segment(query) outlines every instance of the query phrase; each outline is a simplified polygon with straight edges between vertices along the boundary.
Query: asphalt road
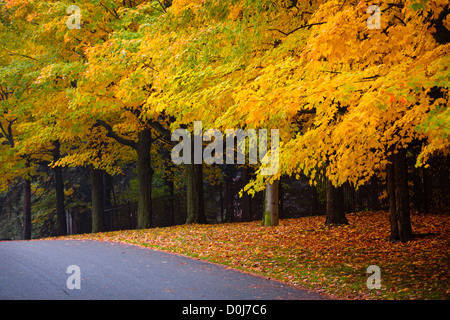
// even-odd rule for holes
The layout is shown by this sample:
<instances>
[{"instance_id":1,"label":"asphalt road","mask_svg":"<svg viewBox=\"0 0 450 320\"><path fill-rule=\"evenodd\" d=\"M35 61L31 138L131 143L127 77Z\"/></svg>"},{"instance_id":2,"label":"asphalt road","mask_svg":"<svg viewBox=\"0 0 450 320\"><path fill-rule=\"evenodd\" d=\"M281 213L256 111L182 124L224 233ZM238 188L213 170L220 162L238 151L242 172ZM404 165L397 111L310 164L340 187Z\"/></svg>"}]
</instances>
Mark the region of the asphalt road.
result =
<instances>
[{"instance_id":1,"label":"asphalt road","mask_svg":"<svg viewBox=\"0 0 450 320\"><path fill-rule=\"evenodd\" d=\"M238 300L313 299L324 299L319 294L297 289L277 282L244 273L206 262L182 256L134 246L108 242L64 240L45 240L43 241L0 241L0 299L76 299L89 300L94 299L111 300L135 299L182 300ZM79 273L75 270L66 271L71 264L79 267ZM75 288L79 282L79 289Z\"/></svg>"}]
</instances>

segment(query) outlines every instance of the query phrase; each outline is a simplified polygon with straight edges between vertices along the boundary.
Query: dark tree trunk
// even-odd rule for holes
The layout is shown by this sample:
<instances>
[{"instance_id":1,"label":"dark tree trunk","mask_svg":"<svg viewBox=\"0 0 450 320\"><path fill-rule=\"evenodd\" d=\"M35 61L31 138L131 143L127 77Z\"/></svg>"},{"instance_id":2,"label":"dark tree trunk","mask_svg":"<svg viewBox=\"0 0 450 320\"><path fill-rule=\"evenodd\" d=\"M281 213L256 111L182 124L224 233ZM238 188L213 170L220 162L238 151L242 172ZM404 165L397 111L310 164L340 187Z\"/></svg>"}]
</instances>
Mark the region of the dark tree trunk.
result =
<instances>
[{"instance_id":1,"label":"dark tree trunk","mask_svg":"<svg viewBox=\"0 0 450 320\"><path fill-rule=\"evenodd\" d=\"M59 165L53 168L55 179L56 205L57 221L57 234L60 236L66 235L67 231L66 220L64 192L64 182L63 178L62 169ZM53 160L56 161L60 159L60 144L58 140L53 142L54 147L53 152Z\"/></svg>"},{"instance_id":2,"label":"dark tree trunk","mask_svg":"<svg viewBox=\"0 0 450 320\"><path fill-rule=\"evenodd\" d=\"M284 218L284 203L283 199L284 197L283 192L282 181L280 176L279 183L278 194L279 212L279 218Z\"/></svg>"},{"instance_id":3,"label":"dark tree trunk","mask_svg":"<svg viewBox=\"0 0 450 320\"><path fill-rule=\"evenodd\" d=\"M138 211L137 222L138 220L137 228L142 229L152 227L151 215L152 217L152 203L151 199L152 189L152 182L153 170L151 166L151 146L152 144L151 129L147 128L138 133L138 138L137 149L138 159L137 164L139 192L138 197Z\"/></svg>"},{"instance_id":4,"label":"dark tree trunk","mask_svg":"<svg viewBox=\"0 0 450 320\"><path fill-rule=\"evenodd\" d=\"M67 235L66 219L64 199L65 195L64 194L64 185L62 171L62 167L54 167L55 182L56 200L57 222L57 231L59 236Z\"/></svg>"},{"instance_id":5,"label":"dark tree trunk","mask_svg":"<svg viewBox=\"0 0 450 320\"><path fill-rule=\"evenodd\" d=\"M394 173L395 193L396 209L397 213L398 229L400 238L399 241L407 241L412 240L412 231L410 217L410 209L409 200L408 183L407 172L406 153L406 149L401 149L398 153L394 155Z\"/></svg>"},{"instance_id":6,"label":"dark tree trunk","mask_svg":"<svg viewBox=\"0 0 450 320\"><path fill-rule=\"evenodd\" d=\"M354 187L353 186L349 187L352 189L350 189L351 195L351 212L356 212L355 197L356 199L356 191Z\"/></svg>"},{"instance_id":7,"label":"dark tree trunk","mask_svg":"<svg viewBox=\"0 0 450 320\"><path fill-rule=\"evenodd\" d=\"M247 192L243 192L241 199L242 209L242 221L249 221L251 218L251 212L252 208L251 203L251 197ZM243 188L249 183L250 179L250 168L249 168L245 166L242 170L242 188Z\"/></svg>"},{"instance_id":8,"label":"dark tree trunk","mask_svg":"<svg viewBox=\"0 0 450 320\"><path fill-rule=\"evenodd\" d=\"M430 212L429 199L429 176L428 171L426 168L422 167L422 177L423 195L423 199L424 199L423 203L423 207L424 213L426 213Z\"/></svg>"},{"instance_id":9,"label":"dark tree trunk","mask_svg":"<svg viewBox=\"0 0 450 320\"><path fill-rule=\"evenodd\" d=\"M235 166L225 166L224 173L224 182L225 188L224 193L225 207L225 211L224 222L234 222L235 220L234 208L235 192L234 183L233 179L236 175Z\"/></svg>"},{"instance_id":10,"label":"dark tree trunk","mask_svg":"<svg viewBox=\"0 0 450 320\"><path fill-rule=\"evenodd\" d=\"M173 163L171 160L171 156L168 150L164 148L162 154L164 161L164 167L165 173L163 177L164 181L166 185L169 189L169 200L165 206L167 217L168 225L175 225L175 215L174 192L174 184L172 175L173 167Z\"/></svg>"},{"instance_id":11,"label":"dark tree trunk","mask_svg":"<svg viewBox=\"0 0 450 320\"><path fill-rule=\"evenodd\" d=\"M187 189L187 213L186 224L197 223L206 223L206 219L204 206L203 189L203 164L185 164L185 169Z\"/></svg>"},{"instance_id":12,"label":"dark tree trunk","mask_svg":"<svg viewBox=\"0 0 450 320\"><path fill-rule=\"evenodd\" d=\"M195 164L195 151L196 151L194 147L195 143L193 143L191 147L191 164L185 164L186 185L187 207L187 211L186 224L199 223L206 223L205 209L204 206L203 183L203 164Z\"/></svg>"},{"instance_id":13,"label":"dark tree trunk","mask_svg":"<svg viewBox=\"0 0 450 320\"><path fill-rule=\"evenodd\" d=\"M386 170L387 170L386 174L387 182L387 190L389 201L389 217L391 230L390 239L392 241L398 241L399 237L399 233L397 221L396 203L395 198L394 172L394 168L392 158L391 156L391 163L388 164Z\"/></svg>"},{"instance_id":14,"label":"dark tree trunk","mask_svg":"<svg viewBox=\"0 0 450 320\"><path fill-rule=\"evenodd\" d=\"M326 212L326 218L325 225L330 225L335 224L337 225L342 224L349 224L347 219L345 215L344 206L344 198L343 187L335 187L327 177L326 182L326 197L327 201Z\"/></svg>"},{"instance_id":15,"label":"dark tree trunk","mask_svg":"<svg viewBox=\"0 0 450 320\"><path fill-rule=\"evenodd\" d=\"M311 212L313 215L317 215L319 211L319 198L316 185L312 187L313 201L311 211Z\"/></svg>"},{"instance_id":16,"label":"dark tree trunk","mask_svg":"<svg viewBox=\"0 0 450 320\"><path fill-rule=\"evenodd\" d=\"M223 188L223 184L221 181L219 185L220 195L220 222L223 223L224 221L224 205Z\"/></svg>"},{"instance_id":17,"label":"dark tree trunk","mask_svg":"<svg viewBox=\"0 0 450 320\"><path fill-rule=\"evenodd\" d=\"M413 239L410 217L410 212L408 188L406 153L406 149L401 149L390 157L391 161L387 168L388 191L389 199L391 232L390 241L400 241L405 242Z\"/></svg>"},{"instance_id":18,"label":"dark tree trunk","mask_svg":"<svg viewBox=\"0 0 450 320\"><path fill-rule=\"evenodd\" d=\"M108 173L105 171L103 171L103 202L104 216L103 214L104 220L104 230L107 231L112 231L113 227L112 226L112 210L108 210L105 212L106 209L111 209L113 206L113 199L112 199L114 191L114 181L113 176L112 176Z\"/></svg>"},{"instance_id":19,"label":"dark tree trunk","mask_svg":"<svg viewBox=\"0 0 450 320\"><path fill-rule=\"evenodd\" d=\"M91 189L92 199L92 227L91 232L95 233L104 231L104 199L103 176L103 170L96 169L91 166L90 169Z\"/></svg>"},{"instance_id":20,"label":"dark tree trunk","mask_svg":"<svg viewBox=\"0 0 450 320\"><path fill-rule=\"evenodd\" d=\"M174 185L173 180L169 179L166 179L166 183L169 189L169 196L170 198L168 202L168 223L170 226L175 225L175 212L174 193Z\"/></svg>"},{"instance_id":21,"label":"dark tree trunk","mask_svg":"<svg viewBox=\"0 0 450 320\"><path fill-rule=\"evenodd\" d=\"M28 179L24 179L23 184L23 239L26 240L30 240L31 238L31 181Z\"/></svg>"}]
</instances>

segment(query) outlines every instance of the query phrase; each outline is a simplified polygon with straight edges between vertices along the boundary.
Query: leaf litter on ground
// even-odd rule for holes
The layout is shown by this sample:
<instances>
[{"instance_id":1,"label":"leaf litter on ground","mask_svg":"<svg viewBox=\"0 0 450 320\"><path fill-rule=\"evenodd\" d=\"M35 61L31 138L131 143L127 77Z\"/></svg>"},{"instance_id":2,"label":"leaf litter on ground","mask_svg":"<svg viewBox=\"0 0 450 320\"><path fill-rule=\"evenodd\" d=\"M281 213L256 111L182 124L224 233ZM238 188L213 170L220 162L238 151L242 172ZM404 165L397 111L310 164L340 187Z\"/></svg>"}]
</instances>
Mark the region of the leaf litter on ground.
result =
<instances>
[{"instance_id":1,"label":"leaf litter on ground","mask_svg":"<svg viewBox=\"0 0 450 320\"><path fill-rule=\"evenodd\" d=\"M126 243L180 254L197 258L271 278L293 285L318 290L329 294L337 298L360 299L446 299L450 298L449 245L450 214L412 214L411 219L415 240L404 243L393 243L388 240L390 230L388 213L380 211L348 214L349 225L324 227L325 216L315 216L280 220L280 225L276 227L265 227L260 225L260 221L216 224L195 224L137 230L126 230L67 236L63 239L86 239ZM366 268L371 265L378 265L381 271L381 289L368 289L366 283L368 276Z\"/></svg>"}]
</instances>

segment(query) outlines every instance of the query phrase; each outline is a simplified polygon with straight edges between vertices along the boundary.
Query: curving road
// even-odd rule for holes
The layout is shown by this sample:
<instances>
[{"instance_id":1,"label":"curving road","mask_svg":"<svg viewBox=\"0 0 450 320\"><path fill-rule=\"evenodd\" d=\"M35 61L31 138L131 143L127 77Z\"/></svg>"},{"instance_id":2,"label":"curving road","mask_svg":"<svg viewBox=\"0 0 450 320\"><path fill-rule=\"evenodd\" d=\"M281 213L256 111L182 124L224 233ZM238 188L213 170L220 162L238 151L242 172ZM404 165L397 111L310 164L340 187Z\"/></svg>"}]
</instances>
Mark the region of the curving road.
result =
<instances>
[{"instance_id":1,"label":"curving road","mask_svg":"<svg viewBox=\"0 0 450 320\"><path fill-rule=\"evenodd\" d=\"M78 299L89 300L93 299L120 300L138 299L177 300L252 300L261 299L265 300L284 299L324 299L319 294L293 288L271 280L247 274L206 262L182 256L135 246L106 242L71 240L44 240L42 241L0 241L0 299ZM74 269L68 270L68 266L79 266L79 273Z\"/></svg>"}]
</instances>

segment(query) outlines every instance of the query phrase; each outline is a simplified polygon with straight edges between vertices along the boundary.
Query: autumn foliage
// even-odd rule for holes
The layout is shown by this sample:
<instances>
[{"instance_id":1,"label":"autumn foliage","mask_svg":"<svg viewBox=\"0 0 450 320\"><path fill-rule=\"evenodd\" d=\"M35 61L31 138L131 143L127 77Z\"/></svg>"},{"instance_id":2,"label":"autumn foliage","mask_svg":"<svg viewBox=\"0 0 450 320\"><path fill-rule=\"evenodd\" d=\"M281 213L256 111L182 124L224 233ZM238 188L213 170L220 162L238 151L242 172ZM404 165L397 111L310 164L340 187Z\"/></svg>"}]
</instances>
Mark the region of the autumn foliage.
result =
<instances>
[{"instance_id":1,"label":"autumn foliage","mask_svg":"<svg viewBox=\"0 0 450 320\"><path fill-rule=\"evenodd\" d=\"M300 0L253 1L247 0L156 0L81 0L76 3L80 10L79 28L71 28L66 22L74 16L66 9L74 3L70 0L0 0L0 192L9 193L19 182L23 184L23 238L31 238L31 221L56 221L50 229L55 234L66 235L67 196L79 205L73 185L62 175L72 169L88 169L91 194L87 205L92 232L108 230L104 218L105 177L124 175L127 166L133 166L136 177L131 193L137 202L136 227L144 230L101 235L149 245L180 250L222 262L236 248L229 263L296 283L307 282L318 286L327 281L328 291L339 282L338 275L343 271L351 285L373 258L385 272L385 286L380 294L387 298L392 291L410 297L443 297L449 294L434 281L445 269L445 215L411 216L412 206L419 207L412 190L423 189L424 198L439 197L440 211L448 211L448 170L443 175L439 196L430 191L429 170L447 169L449 156L450 8L447 0L394 0L390 1ZM281 202L278 198L283 176L300 181L305 177L317 194L326 195L326 229L320 217L285 221L276 229L264 229L255 224L200 226L147 230L155 226L154 195L164 187L186 195L186 223L208 223L205 210L204 189L205 182L227 187L226 168L203 163L175 166L170 160L174 130L181 129L193 134L195 121L202 121L203 130L279 130L279 171L269 176L262 174L266 165L262 160L245 166L245 183L238 194L245 199L266 192L264 209L259 214L267 225L277 226ZM344 215L344 186L354 192L375 181L383 186L383 190L373 195L380 203L384 198L389 215L381 213ZM415 266L431 286L431 296L415 284L400 288L395 269L402 263L412 263L415 252L421 257ZM54 209L31 220L33 199L48 200L45 189L51 181L55 190ZM372 297L374 293L363 293L359 286L344 292L350 296ZM348 265L335 266L342 254ZM221 188L217 211L224 206ZM374 6L380 15L374 25ZM301 274L295 272L295 265L303 265ZM244 250L248 241L256 250ZM190 242L207 240L197 247ZM422 211L430 211L426 202ZM411 174L418 178L411 184Z\"/></svg>"}]
</instances>

